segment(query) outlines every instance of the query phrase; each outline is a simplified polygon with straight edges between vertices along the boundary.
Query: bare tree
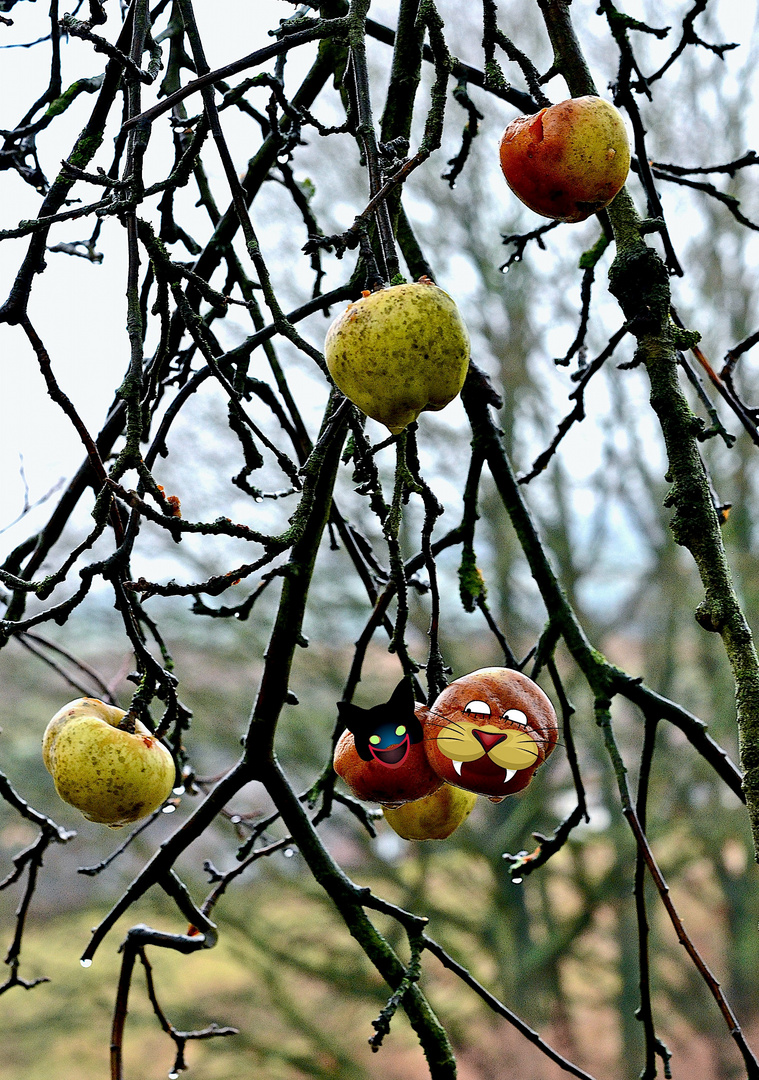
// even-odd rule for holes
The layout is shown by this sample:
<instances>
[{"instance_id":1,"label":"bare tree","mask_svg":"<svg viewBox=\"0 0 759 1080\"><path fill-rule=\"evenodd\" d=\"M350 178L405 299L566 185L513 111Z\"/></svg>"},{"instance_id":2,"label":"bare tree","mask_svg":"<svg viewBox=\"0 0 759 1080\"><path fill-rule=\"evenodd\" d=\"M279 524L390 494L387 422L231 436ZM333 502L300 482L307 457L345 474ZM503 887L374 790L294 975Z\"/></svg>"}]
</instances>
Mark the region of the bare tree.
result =
<instances>
[{"instance_id":1,"label":"bare tree","mask_svg":"<svg viewBox=\"0 0 759 1080\"><path fill-rule=\"evenodd\" d=\"M693 774L670 760L687 751L713 787L740 804L759 850L759 662L737 587L753 602L751 563L731 568L722 533L730 511L704 461L738 477L748 503L759 428L746 361L758 338L747 304L726 320L724 306L677 251L681 221L661 191L682 190L724 235L744 237L759 228L743 204L743 178L759 161L752 150L715 163L710 144L677 146L681 165L649 147L649 119L665 106L673 73L690 78L694 124L703 87L696 56L721 64L735 45L710 34L713 3L668 4L646 23L601 0L593 28L563 0L499 6L492 0L451 11L446 25L434 0L400 0L375 19L369 0L324 0L295 7L250 54L226 40L224 63L210 67L204 24L189 0L108 4L93 0L62 16L54 0L34 48L51 52L49 84L1 134L0 169L42 197L34 216L0 230L0 240L25 244L0 318L20 364L36 363L48 395L82 443L84 462L62 489L47 495L45 522L7 555L0 571L4 607L0 644L21 644L83 693L115 701L120 687L82 659L66 629L106 591L131 659L129 710L172 749L180 779L169 806L177 821L111 905L80 954L86 966L123 916L138 919L149 889L163 890L188 930L164 931L137 921L123 939L111 1034L111 1076L121 1079L128 1000L138 959L157 1020L176 1047L173 1075L186 1068L186 1043L234 1034L228 1025L179 1031L163 1011L149 961L162 949L193 955L216 945L221 914L241 874L275 852L295 852L387 989L369 1041L377 1051L403 1009L436 1079L457 1075L450 1023L421 987L434 963L562 1071L583 1078L590 1074L521 1018L525 979L562 981L561 956L606 899L615 903L624 977L618 1005L623 1024L643 1030L639 1075L670 1074L656 1001L651 912L664 913L750 1078L759 1068L734 1006L685 925L653 849L649 803L685 794ZM423 876L401 903L353 880L325 840L332 829L373 838L379 813L344 792L331 765L340 730L310 733L309 759L282 768L293 665L309 620L327 639L331 620L349 622L354 641L329 689L351 702L382 634L400 672L413 679L419 701L434 702L459 659L461 609L478 620L476 653L541 679L561 715L563 754L553 789L564 816L528 851L510 852L502 834L513 808L486 808L488 829L469 844L500 867L491 910L524 928L540 920L548 943L510 983L500 944L500 996L430 930L435 903ZM456 255L478 280L472 305L473 354L457 419L441 438L428 418L384 440L332 383L321 352L326 316L367 289L426 276L438 281ZM633 181L594 220L593 242L584 253L569 227L517 215L494 252L502 209L489 210L476 144L483 124L546 107L553 100L605 92L592 68L613 60L610 92L632 129ZM34 300L43 280L67 289L62 261L83 256L99 274L103 243L120 252L126 296L126 366L97 433L58 375L55 334ZM259 619L267 629L258 682L234 731L243 752L213 780L200 775L191 717L163 624L188 601L210 640L228 622ZM577 543L572 461L564 456L603 378L613 398L608 429L630 441L624 468L611 468L615 438L607 440L600 499L621 497L658 561L611 624L595 618L581 588L604 529ZM47 849L73 837L2 772L0 790L8 812L34 826L36 839L17 853L1 887L22 890L0 993L35 983L21 975L22 940ZM720 738L738 741L738 761L709 733L671 663L682 643L675 613L694 613L701 648L735 698ZM537 279L517 278L523 263L555 241L553 269L540 286L570 337L551 371L535 376L550 344L539 324ZM599 783L612 815L607 831L615 851L599 884L574 844ZM548 874L568 855L581 914L569 918L545 891L540 916L505 885ZM604 656L605 639L634 616L661 645L643 678ZM39 146L86 103L90 113L51 183ZM214 841L205 897L176 870L193 843ZM621 380L646 373L651 410L633 423ZM63 85L64 54L75 43L104 70ZM149 835L160 809L87 873L95 874ZM247 816L232 805L254 783L264 789L272 810ZM723 364L712 361L689 320L719 327ZM418 203L435 205L446 232L427 241ZM666 484L641 443L651 429L660 437ZM673 299L672 279L690 280L694 291L686 318ZM190 580L161 576L169 549L190 550L176 565ZM5 373L5 408L35 413L32 402L13 399L13 376ZM364 190L347 223L338 204L359 182ZM201 468L203 435L219 463L211 482ZM727 856L716 867L725 898L735 875ZM525 799L523 831L548 827ZM0 32L12 27L17 0L4 0ZM454 53L466 41L480 60L467 64ZM742 1003L751 995L737 970L731 980ZM558 386L569 394L566 412L555 413ZM87 313L87 299L69 297L69 311ZM517 580L526 600L508 595ZM663 588L680 574L684 589ZM239 4L242 24L256 14Z\"/></svg>"}]
</instances>

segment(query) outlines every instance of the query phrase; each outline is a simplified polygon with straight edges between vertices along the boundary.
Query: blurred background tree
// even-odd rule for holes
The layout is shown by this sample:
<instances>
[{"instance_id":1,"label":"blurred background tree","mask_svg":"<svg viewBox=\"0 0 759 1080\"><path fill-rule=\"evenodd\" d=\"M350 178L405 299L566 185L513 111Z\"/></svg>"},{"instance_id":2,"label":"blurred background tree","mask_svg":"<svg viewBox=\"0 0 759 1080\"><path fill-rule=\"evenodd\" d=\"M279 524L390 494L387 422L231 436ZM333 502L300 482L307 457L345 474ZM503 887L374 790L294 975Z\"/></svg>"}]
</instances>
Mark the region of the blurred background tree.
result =
<instances>
[{"instance_id":1,"label":"blurred background tree","mask_svg":"<svg viewBox=\"0 0 759 1080\"><path fill-rule=\"evenodd\" d=\"M749 629L756 631L756 229L756 5L717 0L662 4L419 0L233 3L80 3L71 15L10 0L0 4L3 53L2 204L3 460L0 789L0 918L8 974L0 987L0 1078L113 1075L323 1077L505 1077L758 1076L756 800L752 787L759 711ZM562 722L561 745L527 791L496 805L484 799L448 841L411 844L391 831L374 805L356 803L330 770L338 701L385 702L402 673L414 674L419 698L480 665L518 665L550 694ZM320 358L327 325L347 301L398 272L411 281L425 272L455 297L471 332L473 365L462 398L397 437L338 404ZM496 142L513 116L588 90L584 57L598 92L623 110L634 144L628 191L600 216L557 228L520 205L499 174ZM46 720L67 700L86 694L134 708L173 748L184 780L165 807L124 837L86 821L58 800L39 753ZM697 448L708 467L689 528L673 422L701 416ZM640 314L662 275L672 303L654 325ZM685 394L650 408L650 387L663 373ZM739 606L709 575L726 557ZM422 492L395 485L403 460L417 470ZM403 510L397 535L384 520L395 491ZM676 322L701 333L699 344L672 331ZM637 292L619 286L622 255ZM387 180L386 199L363 211Z\"/></svg>"}]
</instances>

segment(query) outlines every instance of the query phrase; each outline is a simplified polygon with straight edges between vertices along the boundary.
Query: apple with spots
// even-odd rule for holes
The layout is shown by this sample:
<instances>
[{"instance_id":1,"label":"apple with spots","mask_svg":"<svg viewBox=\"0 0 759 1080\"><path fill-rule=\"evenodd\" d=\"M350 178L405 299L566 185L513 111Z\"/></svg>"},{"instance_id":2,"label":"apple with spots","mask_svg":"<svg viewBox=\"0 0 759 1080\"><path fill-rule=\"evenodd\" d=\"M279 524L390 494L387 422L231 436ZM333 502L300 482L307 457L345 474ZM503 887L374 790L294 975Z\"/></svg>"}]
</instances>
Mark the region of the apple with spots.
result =
<instances>
[{"instance_id":1,"label":"apple with spots","mask_svg":"<svg viewBox=\"0 0 759 1080\"><path fill-rule=\"evenodd\" d=\"M597 96L585 96L567 100L543 109L533 115L518 117L507 126L501 138L499 147L501 168L509 187L525 205L542 216L564 222L580 222L609 205L624 185L630 168L630 147L624 120L613 104Z\"/></svg>"},{"instance_id":2,"label":"apple with spots","mask_svg":"<svg viewBox=\"0 0 759 1080\"><path fill-rule=\"evenodd\" d=\"M61 708L50 721L44 733L42 748L44 764L53 777L58 795L66 802L78 809L89 820L117 828L141 819L160 807L170 794L175 780L176 770L171 753L139 720L129 718L124 710L94 698L85 697L70 702Z\"/></svg>"},{"instance_id":3,"label":"apple with spots","mask_svg":"<svg viewBox=\"0 0 759 1080\"><path fill-rule=\"evenodd\" d=\"M459 394L467 373L470 355L470 341L466 326L453 299L426 277L417 282L395 285L372 292L366 291L334 320L326 335L325 356L329 371L337 387L366 415L383 424L395 435L418 418L422 411L440 411Z\"/></svg>"}]
</instances>

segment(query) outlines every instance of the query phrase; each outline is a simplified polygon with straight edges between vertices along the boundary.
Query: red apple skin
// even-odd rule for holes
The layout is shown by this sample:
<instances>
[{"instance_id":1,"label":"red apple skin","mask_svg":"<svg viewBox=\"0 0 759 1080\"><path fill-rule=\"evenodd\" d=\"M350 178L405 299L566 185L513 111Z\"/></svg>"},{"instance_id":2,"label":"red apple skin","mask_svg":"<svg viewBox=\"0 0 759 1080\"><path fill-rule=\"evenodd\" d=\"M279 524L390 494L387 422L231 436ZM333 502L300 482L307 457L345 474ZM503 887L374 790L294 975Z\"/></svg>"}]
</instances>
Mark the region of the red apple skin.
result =
<instances>
[{"instance_id":1,"label":"red apple skin","mask_svg":"<svg viewBox=\"0 0 759 1080\"><path fill-rule=\"evenodd\" d=\"M427 756L434 771L446 782L498 801L527 787L535 772L552 752L558 740L558 722L553 705L538 685L521 672L503 667L489 667L476 670L454 681L441 692L430 707L427 725L429 733L425 741ZM491 749L486 749L489 733L502 736Z\"/></svg>"},{"instance_id":2,"label":"red apple skin","mask_svg":"<svg viewBox=\"0 0 759 1080\"><path fill-rule=\"evenodd\" d=\"M377 802L385 806L397 807L405 803L423 798L440 788L443 781L432 768L426 755L424 742L411 744L406 760L401 768L391 769L375 760L366 761L359 756L353 734L346 730L340 737L335 750L333 762L335 770L356 797L364 801ZM415 713L424 728L428 714L428 707L418 702L415 707Z\"/></svg>"},{"instance_id":3,"label":"red apple skin","mask_svg":"<svg viewBox=\"0 0 759 1080\"><path fill-rule=\"evenodd\" d=\"M499 146L501 167L510 188L525 205L542 216L565 222L580 222L608 205L624 185L630 166L630 149L624 122L618 110L610 103L598 97L586 96L567 100L541 110L536 114L515 119L504 131Z\"/></svg>"}]
</instances>

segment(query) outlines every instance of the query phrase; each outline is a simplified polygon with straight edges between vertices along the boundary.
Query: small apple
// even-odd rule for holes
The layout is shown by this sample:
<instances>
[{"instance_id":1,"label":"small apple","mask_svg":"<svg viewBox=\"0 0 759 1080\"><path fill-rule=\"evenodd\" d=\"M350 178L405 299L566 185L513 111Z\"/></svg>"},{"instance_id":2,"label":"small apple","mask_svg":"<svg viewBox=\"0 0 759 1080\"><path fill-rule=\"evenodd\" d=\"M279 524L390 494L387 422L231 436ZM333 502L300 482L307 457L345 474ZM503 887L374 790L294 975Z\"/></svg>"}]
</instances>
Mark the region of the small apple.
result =
<instances>
[{"instance_id":1,"label":"small apple","mask_svg":"<svg viewBox=\"0 0 759 1080\"><path fill-rule=\"evenodd\" d=\"M384 424L394 434L398 434L424 410L438 411L455 398L462 388L469 364L470 346L468 331L452 298L428 279L423 278L418 282L393 286L364 294L336 318L328 330L325 343L325 355L329 371L339 389L368 416Z\"/></svg>"},{"instance_id":2,"label":"small apple","mask_svg":"<svg viewBox=\"0 0 759 1080\"><path fill-rule=\"evenodd\" d=\"M612 104L594 95L566 100L544 109L533 115L515 119L504 131L500 143L501 168L511 189L523 203L540 215L565 222L580 222L608 205L624 185L630 166L629 141L622 116Z\"/></svg>"},{"instance_id":3,"label":"small apple","mask_svg":"<svg viewBox=\"0 0 759 1080\"><path fill-rule=\"evenodd\" d=\"M348 703L339 703L341 719L352 726L343 732L335 748L333 764L335 770L357 798L393 807L428 795L441 786L442 781L430 764L424 747L424 732L429 710L423 703L414 703L412 696L402 708L400 698L406 686L411 694L410 680L404 680L395 691L389 702L370 710L363 710Z\"/></svg>"},{"instance_id":4,"label":"small apple","mask_svg":"<svg viewBox=\"0 0 759 1080\"><path fill-rule=\"evenodd\" d=\"M126 715L125 711L94 698L80 698L65 705L50 721L44 733L42 748L44 764L53 777L58 794L66 802L80 810L87 819L113 827L120 827L146 816L161 805L171 792L175 778L175 765L170 751L138 720L134 720L134 732L119 726Z\"/></svg>"},{"instance_id":5,"label":"small apple","mask_svg":"<svg viewBox=\"0 0 759 1080\"><path fill-rule=\"evenodd\" d=\"M477 800L477 794L444 783L438 790L420 799L406 803L396 808L383 807L383 814L391 828L404 839L421 841L445 839L453 833L470 814Z\"/></svg>"}]
</instances>

